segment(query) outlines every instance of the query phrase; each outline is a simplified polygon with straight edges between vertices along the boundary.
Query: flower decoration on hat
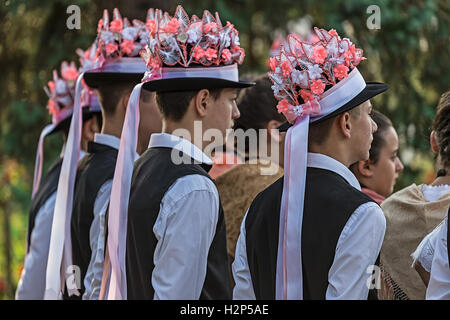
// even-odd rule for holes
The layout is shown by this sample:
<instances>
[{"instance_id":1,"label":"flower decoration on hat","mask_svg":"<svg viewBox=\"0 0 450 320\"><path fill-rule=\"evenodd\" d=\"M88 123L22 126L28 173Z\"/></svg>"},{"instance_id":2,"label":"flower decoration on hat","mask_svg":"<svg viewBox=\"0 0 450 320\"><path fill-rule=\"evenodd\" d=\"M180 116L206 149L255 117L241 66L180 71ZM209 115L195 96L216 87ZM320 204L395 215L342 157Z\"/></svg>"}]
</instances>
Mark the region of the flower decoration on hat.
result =
<instances>
[{"instance_id":1,"label":"flower decoration on hat","mask_svg":"<svg viewBox=\"0 0 450 320\"><path fill-rule=\"evenodd\" d=\"M273 83L272 87L275 97L279 102L277 106L278 112L284 114L289 122L293 123L297 118L301 118L307 115L315 115L320 114L320 103L321 95L328 89L347 77L350 72L364 59L362 49L357 49L353 43L347 38L342 39L334 29L327 31L323 29L313 28L316 36L315 41L302 41L298 36L291 34L281 48L280 53L269 60L269 65L271 70L268 74Z\"/></svg>"},{"instance_id":2,"label":"flower decoration on hat","mask_svg":"<svg viewBox=\"0 0 450 320\"><path fill-rule=\"evenodd\" d=\"M174 17L170 17L168 13L163 14L157 9L154 14L155 20L147 19L147 25L150 36L145 50L140 53L146 62L148 69L144 77L143 81L155 80L161 77L161 68L174 66L188 68L196 65L208 67L213 66L231 65L235 63L242 64L245 54L244 50L240 46L238 32L230 22L223 26L217 12L214 17L209 11L205 10L201 19L194 15L190 18L182 7L178 5Z\"/></svg>"},{"instance_id":3,"label":"flower decoration on hat","mask_svg":"<svg viewBox=\"0 0 450 320\"><path fill-rule=\"evenodd\" d=\"M59 118L59 114L64 110L70 109L73 107L76 81L79 74L75 64L75 62L67 63L65 60L61 65L60 71L61 77L58 74L56 70L53 70L53 80L48 82L48 87L44 87L44 89L47 94L49 98L47 106L49 111L49 114L53 116L54 122Z\"/></svg>"},{"instance_id":4,"label":"flower decoration on hat","mask_svg":"<svg viewBox=\"0 0 450 320\"><path fill-rule=\"evenodd\" d=\"M103 59L107 59L123 57L136 57L144 47L148 40L148 26L151 24L135 19L131 24L127 18L122 18L119 11L116 7L113 11L113 18L110 22L108 11L105 9L103 14L103 18L99 20L97 30L98 34L97 38L98 46L96 54Z\"/></svg>"}]
</instances>

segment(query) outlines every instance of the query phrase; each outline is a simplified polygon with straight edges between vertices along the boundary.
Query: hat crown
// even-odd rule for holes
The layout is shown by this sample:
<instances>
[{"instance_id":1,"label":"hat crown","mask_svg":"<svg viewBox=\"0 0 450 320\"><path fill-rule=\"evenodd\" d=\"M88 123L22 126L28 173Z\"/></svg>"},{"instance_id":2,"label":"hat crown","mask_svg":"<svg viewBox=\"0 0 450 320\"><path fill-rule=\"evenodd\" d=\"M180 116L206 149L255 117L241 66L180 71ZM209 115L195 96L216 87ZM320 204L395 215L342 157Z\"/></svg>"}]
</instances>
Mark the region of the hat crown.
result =
<instances>
[{"instance_id":1,"label":"hat crown","mask_svg":"<svg viewBox=\"0 0 450 320\"><path fill-rule=\"evenodd\" d=\"M201 20L195 14L190 18L182 7L178 6L173 17L158 10L148 13L147 27L151 24L152 28L148 28L149 32L147 45L141 54L145 61L148 69L143 81L148 81L158 78L163 67L203 67L239 64L243 62L245 52L240 46L238 32L230 22L223 26L218 14L213 15L206 9Z\"/></svg>"},{"instance_id":2,"label":"hat crown","mask_svg":"<svg viewBox=\"0 0 450 320\"><path fill-rule=\"evenodd\" d=\"M282 45L279 53L270 59L270 66L271 70L268 74L273 83L272 87L276 99L295 106L310 101L315 100L320 101L322 95L325 91L326 87L330 88L340 81L348 77L349 72L355 68L364 59L362 49L357 49L348 38L341 38L334 29L327 31L323 29L314 28L315 37L310 42L304 41L299 37L294 34L288 35L286 42Z\"/></svg>"}]
</instances>

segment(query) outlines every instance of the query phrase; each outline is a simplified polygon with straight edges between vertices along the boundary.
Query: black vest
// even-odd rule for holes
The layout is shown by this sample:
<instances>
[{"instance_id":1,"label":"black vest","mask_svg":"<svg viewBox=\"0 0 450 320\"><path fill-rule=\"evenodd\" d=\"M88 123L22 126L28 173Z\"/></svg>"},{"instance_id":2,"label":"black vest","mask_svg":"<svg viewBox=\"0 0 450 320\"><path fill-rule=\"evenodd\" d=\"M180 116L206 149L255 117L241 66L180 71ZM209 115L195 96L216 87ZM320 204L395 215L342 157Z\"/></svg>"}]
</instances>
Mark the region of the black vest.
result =
<instances>
[{"instance_id":1,"label":"black vest","mask_svg":"<svg viewBox=\"0 0 450 320\"><path fill-rule=\"evenodd\" d=\"M128 216L126 262L127 280L127 299L154 299L154 289L151 283L152 272L154 268L153 258L157 240L152 230L160 209L160 204L166 192L175 181L184 176L198 174L210 178L205 169L199 164L184 164L176 165L171 160L171 148L150 148L143 154L135 164L131 187ZM211 244L208 256L206 277L203 286L200 299L231 299L231 282L226 243L226 234L223 210L220 203L219 213L215 235Z\"/></svg>"},{"instance_id":2,"label":"black vest","mask_svg":"<svg viewBox=\"0 0 450 320\"><path fill-rule=\"evenodd\" d=\"M29 217L28 230L27 237L28 249L30 248L31 234L33 230L37 213L40 209L50 197L54 193L56 192L63 160L64 159L60 158L54 163L48 171L44 179L42 179L38 190L32 200L30 206Z\"/></svg>"},{"instance_id":3,"label":"black vest","mask_svg":"<svg viewBox=\"0 0 450 320\"><path fill-rule=\"evenodd\" d=\"M328 274L333 262L337 243L340 235L347 221L352 214L360 205L373 200L347 183L345 179L333 172L326 170L314 168L307 168L305 200L302 229L303 296L305 300L312 299L325 299L328 282ZM276 277L276 266L278 245L280 208L283 188L283 176L257 196L250 207L245 221L247 258L256 299L275 299Z\"/></svg>"},{"instance_id":4,"label":"black vest","mask_svg":"<svg viewBox=\"0 0 450 320\"><path fill-rule=\"evenodd\" d=\"M81 275L81 295L85 292L84 279L91 257L91 251L89 237L90 229L93 219L94 204L99 190L106 181L113 179L118 151L109 146L93 142L89 142L88 147L88 153L78 165L74 194L71 224L72 254L73 264L80 267Z\"/></svg>"}]
</instances>

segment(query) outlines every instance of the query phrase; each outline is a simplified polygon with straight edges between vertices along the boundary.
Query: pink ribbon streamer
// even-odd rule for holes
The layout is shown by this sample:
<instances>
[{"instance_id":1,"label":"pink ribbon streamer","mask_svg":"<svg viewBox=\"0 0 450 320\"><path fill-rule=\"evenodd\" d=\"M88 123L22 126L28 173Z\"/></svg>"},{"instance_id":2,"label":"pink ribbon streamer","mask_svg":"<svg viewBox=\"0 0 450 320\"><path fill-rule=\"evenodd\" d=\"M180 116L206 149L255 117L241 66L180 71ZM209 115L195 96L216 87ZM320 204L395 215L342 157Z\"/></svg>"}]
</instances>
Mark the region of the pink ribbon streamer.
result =
<instances>
[{"instance_id":1,"label":"pink ribbon streamer","mask_svg":"<svg viewBox=\"0 0 450 320\"><path fill-rule=\"evenodd\" d=\"M34 176L33 182L32 197L33 198L38 190L40 183L42 175L42 171L44 158L44 154L43 145L45 137L55 128L55 124L48 124L42 131L39 140L37 150L35 163Z\"/></svg>"},{"instance_id":2,"label":"pink ribbon streamer","mask_svg":"<svg viewBox=\"0 0 450 320\"><path fill-rule=\"evenodd\" d=\"M84 73L81 73L77 79L76 85L74 109L70 127L59 180L54 213L52 226L48 260L46 274L46 289L44 299L49 300L60 299L61 294L64 290L65 273L72 264L72 252L70 226L72 211L74 186L75 182L77 165L80 154L80 146L82 126L81 101L82 80ZM71 283L67 283L69 296L74 294L79 295L77 288L73 288Z\"/></svg>"},{"instance_id":3,"label":"pink ribbon streamer","mask_svg":"<svg viewBox=\"0 0 450 320\"><path fill-rule=\"evenodd\" d=\"M130 190L138 137L138 130L140 118L139 107L139 99L143 82L134 87L128 103L124 124L121 137L121 141L115 169L108 215L108 230L107 251L104 264L104 275L109 275L109 263L111 266L110 278L103 276L100 299L104 299L108 290L107 300L118 300L127 299L126 276L126 263L125 259L128 209ZM109 279L109 288L107 288L107 283Z\"/></svg>"}]
</instances>

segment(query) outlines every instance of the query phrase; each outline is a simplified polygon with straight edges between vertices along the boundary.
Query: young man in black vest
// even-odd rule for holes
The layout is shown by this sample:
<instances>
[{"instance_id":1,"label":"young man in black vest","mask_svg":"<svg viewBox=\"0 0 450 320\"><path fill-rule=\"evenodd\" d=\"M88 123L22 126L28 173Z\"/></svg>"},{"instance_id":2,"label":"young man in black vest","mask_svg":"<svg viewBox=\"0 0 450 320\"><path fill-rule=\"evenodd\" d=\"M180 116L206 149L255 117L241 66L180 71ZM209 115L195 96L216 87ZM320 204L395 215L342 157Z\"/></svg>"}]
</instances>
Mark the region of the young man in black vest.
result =
<instances>
[{"instance_id":1,"label":"young man in black vest","mask_svg":"<svg viewBox=\"0 0 450 320\"><path fill-rule=\"evenodd\" d=\"M80 298L94 300L99 298L102 277L106 238L106 213L110 199L112 183L124 120L129 98L133 87L140 81L146 69L145 64L138 55L138 51L126 53L123 49L112 53L108 52L108 30L113 27L113 22L108 26L108 14L105 9L103 26L98 35L99 52L105 58L105 64L97 70L91 70L85 73L84 79L89 86L98 89L103 118L103 125L101 133L95 135L94 142L89 143L88 153L78 166L75 186L71 227L72 257L74 265L80 267L81 282ZM139 138L137 152L142 153L147 147L150 136L153 132L161 132L161 119L155 101L153 93L143 92L140 97L141 115L142 120L139 130ZM128 33L132 27L136 33L134 45L136 48L140 43L143 23L139 24L135 22L134 26L126 26ZM114 22L123 21L116 8L114 14ZM118 48L123 48L123 42L118 42ZM126 41L125 34L120 40ZM119 33L124 30L114 30ZM139 158L137 153L134 158Z\"/></svg>"},{"instance_id":2,"label":"young man in black vest","mask_svg":"<svg viewBox=\"0 0 450 320\"><path fill-rule=\"evenodd\" d=\"M168 19L170 24L158 23L166 41L151 41L145 57L149 71L147 75L150 81L143 84L145 90L156 91L156 99L163 118L163 133L151 135L149 148L134 165L128 209L128 222L126 248L126 294L128 299L230 299L231 295L224 218L216 186L208 174L213 161L204 152L208 142L202 141L203 130L214 129L223 139L226 130L232 127L233 120L240 115L236 105L237 89L253 84L239 82L237 65L243 62L243 50L239 47L238 34L230 23L223 27L216 14L215 18L206 10L201 21L194 16L190 19L179 5L173 19Z\"/></svg>"},{"instance_id":3,"label":"young man in black vest","mask_svg":"<svg viewBox=\"0 0 450 320\"><path fill-rule=\"evenodd\" d=\"M385 218L380 208L375 202L360 191L361 187L348 167L353 163L368 158L373 133L377 128L370 116L372 108L369 99L387 89L387 85L381 83L365 82L356 67L363 58L361 49L356 49L349 39L341 39L335 30L326 31L315 28L315 32L319 40L314 43L301 42L296 36L289 36L286 45L278 56L270 59L272 71L269 75L273 82L275 97L279 100L278 111L283 113L292 125L287 131L285 150L285 176L256 196L243 221L233 264L233 274L236 284L233 294L234 299L368 299L373 267L380 250L385 230Z\"/></svg>"},{"instance_id":4,"label":"young man in black vest","mask_svg":"<svg viewBox=\"0 0 450 320\"><path fill-rule=\"evenodd\" d=\"M43 130L39 142L35 176L33 188L33 195L30 206L27 239L27 252L25 257L24 266L16 293L16 300L40 300L44 299L45 283L45 277L49 246L51 228L59 176L63 159L62 156L52 164L42 181L40 181L41 169L43 161L43 141L46 136L57 133L62 135L64 143L63 150L66 143L71 120L71 109L73 109L75 80L78 73L73 64L69 65L63 63L61 70L62 79L54 73L54 78L47 93L49 94L49 109L53 119L52 123ZM93 102L85 105L83 111L83 124L81 142L82 153L80 159L84 156L88 142L93 141L95 133L100 131L101 123L100 107Z\"/></svg>"}]
</instances>

